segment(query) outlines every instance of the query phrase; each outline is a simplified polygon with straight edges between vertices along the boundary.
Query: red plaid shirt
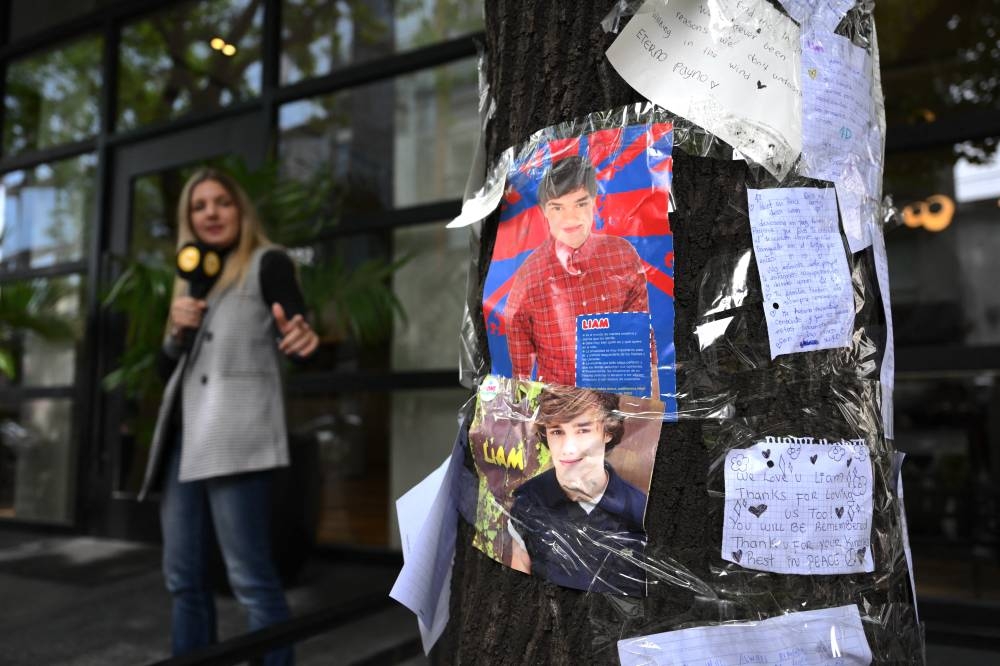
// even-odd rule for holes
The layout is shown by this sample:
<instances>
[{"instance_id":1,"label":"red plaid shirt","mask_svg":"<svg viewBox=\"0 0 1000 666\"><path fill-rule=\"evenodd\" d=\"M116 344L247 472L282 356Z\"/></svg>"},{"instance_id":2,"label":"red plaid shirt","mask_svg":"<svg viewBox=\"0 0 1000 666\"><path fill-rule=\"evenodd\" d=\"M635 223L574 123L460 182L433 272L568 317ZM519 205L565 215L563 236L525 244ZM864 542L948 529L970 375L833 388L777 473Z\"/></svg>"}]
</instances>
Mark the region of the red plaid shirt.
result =
<instances>
[{"instance_id":1,"label":"red plaid shirt","mask_svg":"<svg viewBox=\"0 0 1000 666\"><path fill-rule=\"evenodd\" d=\"M558 260L555 240L550 237L528 257L516 272L505 308L506 335L514 378L530 378L533 365L537 362L537 381L575 385L576 328L578 315L623 312L648 312L647 282L641 260L631 244L620 237L592 233L585 243L576 250L564 248L568 256L566 269Z\"/></svg>"}]
</instances>

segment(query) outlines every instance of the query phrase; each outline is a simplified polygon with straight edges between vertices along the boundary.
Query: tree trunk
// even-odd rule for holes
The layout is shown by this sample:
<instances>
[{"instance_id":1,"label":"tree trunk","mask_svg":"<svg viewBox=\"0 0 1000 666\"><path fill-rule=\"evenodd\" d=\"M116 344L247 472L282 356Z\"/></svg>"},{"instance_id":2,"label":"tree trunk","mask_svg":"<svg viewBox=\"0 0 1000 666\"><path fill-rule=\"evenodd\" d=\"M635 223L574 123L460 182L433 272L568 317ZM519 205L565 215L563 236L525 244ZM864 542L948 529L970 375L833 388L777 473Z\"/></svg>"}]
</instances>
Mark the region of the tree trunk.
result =
<instances>
[{"instance_id":1,"label":"tree trunk","mask_svg":"<svg viewBox=\"0 0 1000 666\"><path fill-rule=\"evenodd\" d=\"M764 433L881 438L864 427L880 420L857 415L858 403L878 400L870 387L872 361L852 379L844 372L843 350L796 354L771 363L756 264L750 260L746 297L727 313L734 316L734 343L710 356L700 352L693 330L700 319L699 302L714 295L740 259L752 251L746 187L775 187L777 182L744 162L689 155L674 147L673 194L681 204L669 217L674 241L675 333L679 411L690 409L697 398L724 397L735 417L724 421L688 418L663 423L646 512L647 557L662 564L663 574L651 574L649 597L642 599L588 593L560 587L504 567L472 547L472 528L463 522L459 526L448 627L432 653L437 664L618 664L617 640L727 619L759 619L790 611L859 603L863 615L882 615L883 625L866 627L876 661L898 661L920 648L898 539L879 540L878 533L899 535L894 514L877 507L872 538L875 574L847 576L789 576L733 569L720 558L723 500L709 494L710 466L733 444ZM592 1L489 0L486 4L485 69L497 110L484 136L488 165L508 146L520 144L540 128L642 100L617 74L603 55L616 36L603 33L600 23L613 3ZM884 324L870 249L849 257L855 284L866 296L855 323L878 350L885 348ZM480 301L500 216L496 212L484 222L478 280ZM876 463L876 499L891 491L882 460ZM489 355L481 310L472 313L482 355ZM796 177L797 186L819 183ZM858 351L851 360L860 364L865 356Z\"/></svg>"}]
</instances>

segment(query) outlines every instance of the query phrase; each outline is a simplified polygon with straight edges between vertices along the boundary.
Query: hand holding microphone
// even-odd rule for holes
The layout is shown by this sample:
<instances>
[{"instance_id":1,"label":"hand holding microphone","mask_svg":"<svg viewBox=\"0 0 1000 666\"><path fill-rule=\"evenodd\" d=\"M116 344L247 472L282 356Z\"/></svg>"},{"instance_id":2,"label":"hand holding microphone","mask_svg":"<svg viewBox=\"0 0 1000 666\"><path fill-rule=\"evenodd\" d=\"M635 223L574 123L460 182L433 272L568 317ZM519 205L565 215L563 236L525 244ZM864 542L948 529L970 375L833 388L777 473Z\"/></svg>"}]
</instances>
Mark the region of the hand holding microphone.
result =
<instances>
[{"instance_id":1,"label":"hand holding microphone","mask_svg":"<svg viewBox=\"0 0 1000 666\"><path fill-rule=\"evenodd\" d=\"M222 265L221 255L214 249L202 243L186 243L177 253L176 266L178 275L189 282L188 295L175 298L170 307L171 336L180 341L183 349L190 349L194 339L193 331L200 327L207 304L204 299L221 273Z\"/></svg>"}]
</instances>

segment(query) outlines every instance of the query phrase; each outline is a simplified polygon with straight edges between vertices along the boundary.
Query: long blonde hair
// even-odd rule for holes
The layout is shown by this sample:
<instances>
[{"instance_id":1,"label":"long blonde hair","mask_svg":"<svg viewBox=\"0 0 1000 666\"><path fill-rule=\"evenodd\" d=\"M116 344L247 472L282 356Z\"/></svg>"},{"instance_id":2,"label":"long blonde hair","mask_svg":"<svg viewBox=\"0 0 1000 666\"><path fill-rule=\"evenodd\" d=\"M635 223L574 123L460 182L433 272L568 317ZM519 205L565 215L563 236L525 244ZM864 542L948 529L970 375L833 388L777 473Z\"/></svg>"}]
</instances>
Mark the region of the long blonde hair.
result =
<instances>
[{"instance_id":1,"label":"long blonde hair","mask_svg":"<svg viewBox=\"0 0 1000 666\"><path fill-rule=\"evenodd\" d=\"M256 248L274 245L265 234L256 208L244 189L228 174L217 169L205 167L198 170L188 179L183 188L179 199L177 213L177 226L178 230L177 247L178 251L184 244L198 240L191 226L190 215L191 199L194 188L201 183L207 181L214 181L220 184L233 199L239 212L240 224L240 232L236 246L228 253L222 273L209 294L219 293L233 284L241 284L245 280L251 257ZM188 281L176 276L174 281L173 298L188 294Z\"/></svg>"}]
</instances>

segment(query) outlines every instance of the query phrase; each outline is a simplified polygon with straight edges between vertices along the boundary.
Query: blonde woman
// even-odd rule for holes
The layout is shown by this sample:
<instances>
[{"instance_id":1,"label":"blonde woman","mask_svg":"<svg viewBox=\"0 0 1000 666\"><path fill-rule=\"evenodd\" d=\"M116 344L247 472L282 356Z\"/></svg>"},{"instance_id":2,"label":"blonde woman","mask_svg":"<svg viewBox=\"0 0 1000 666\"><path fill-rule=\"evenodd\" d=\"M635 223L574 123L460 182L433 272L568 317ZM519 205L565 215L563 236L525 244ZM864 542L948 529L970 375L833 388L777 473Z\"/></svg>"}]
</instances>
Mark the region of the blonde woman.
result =
<instances>
[{"instance_id":1,"label":"blonde woman","mask_svg":"<svg viewBox=\"0 0 1000 666\"><path fill-rule=\"evenodd\" d=\"M219 541L233 593L247 612L250 631L287 619L289 611L270 551L271 482L274 469L288 465L289 460L279 356L308 357L318 347L318 338L304 317L304 304L291 259L267 239L253 206L243 189L226 173L206 168L194 174L184 186L178 208L178 247L195 240L218 249L224 260L222 273L204 300L190 297L186 281L176 279L160 364L168 378L155 429L141 499L157 486L162 490L160 513L164 548L163 566L166 585L173 598L172 652L181 655L216 641L216 623L212 581L208 580L208 559L213 531ZM264 660L268 666L293 664L291 647L271 651Z\"/></svg>"}]
</instances>

